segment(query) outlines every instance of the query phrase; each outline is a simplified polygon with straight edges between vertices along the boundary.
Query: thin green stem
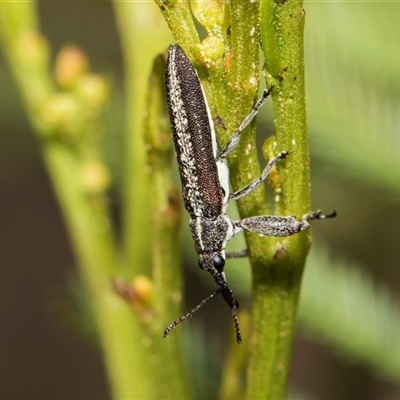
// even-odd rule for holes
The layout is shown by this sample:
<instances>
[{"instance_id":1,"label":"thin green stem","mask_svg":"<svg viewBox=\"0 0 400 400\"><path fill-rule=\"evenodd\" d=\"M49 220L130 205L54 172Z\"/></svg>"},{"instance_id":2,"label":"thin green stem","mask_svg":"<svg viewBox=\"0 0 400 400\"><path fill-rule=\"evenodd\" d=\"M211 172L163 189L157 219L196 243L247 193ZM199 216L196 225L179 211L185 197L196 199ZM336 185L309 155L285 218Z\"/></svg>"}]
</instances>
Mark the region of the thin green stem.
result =
<instances>
[{"instance_id":1,"label":"thin green stem","mask_svg":"<svg viewBox=\"0 0 400 400\"><path fill-rule=\"evenodd\" d=\"M198 44L199 40L198 34L192 17L189 4L187 0L155 0L155 2L160 9L169 28L175 39L187 53L190 53L190 47L194 44Z\"/></svg>"},{"instance_id":2,"label":"thin green stem","mask_svg":"<svg viewBox=\"0 0 400 400\"><path fill-rule=\"evenodd\" d=\"M138 360L146 360L147 353L142 350L140 329L130 310L116 295L112 290L111 280L116 272L117 261L114 246L114 238L111 230L109 216L100 208L89 201L79 188L79 183L76 159L63 144L52 143L43 147L43 155L55 189L64 216L90 300L102 346L105 363L108 373L113 394L117 398L127 398L139 395L148 396L152 389L151 384L145 379L150 371L146 369L146 363L138 363Z\"/></svg>"},{"instance_id":3,"label":"thin green stem","mask_svg":"<svg viewBox=\"0 0 400 400\"><path fill-rule=\"evenodd\" d=\"M2 46L26 107L28 115L38 137L44 162L47 168L62 210L82 278L88 291L91 306L98 331L113 394L117 398L151 398L154 392L154 383L148 378L151 374L148 359L148 353L143 344L143 334L140 326L130 309L111 289L111 279L118 269L119 265L111 215L107 203L106 184L99 185L98 180L96 191L82 179L87 165L96 165L96 171L106 171L106 167L98 157L94 139L99 130L97 114L89 116L84 110L92 108L94 99L87 99L88 103L82 103L83 97L71 91L67 93L56 91L56 86L50 73L48 44L38 30L36 2L9 2L0 2L0 33ZM81 125L75 122L85 120Z\"/></svg>"},{"instance_id":4,"label":"thin green stem","mask_svg":"<svg viewBox=\"0 0 400 400\"><path fill-rule=\"evenodd\" d=\"M147 112L144 121L145 142L147 151L147 158L148 181L152 189L152 193L150 201L153 278L154 285L153 296L153 308L156 315L151 324L151 331L152 341L149 345L154 371L157 371L158 384L156 390L156 398L178 398L187 399L191 397L189 388L187 372L183 361L182 346L182 331L178 330L165 339L162 335L166 327L182 313L181 307L182 299L182 268L180 257L181 196L176 187L171 185L172 143L164 92L164 80L165 58L160 55L155 59L151 76L149 80L146 106Z\"/></svg>"},{"instance_id":5,"label":"thin green stem","mask_svg":"<svg viewBox=\"0 0 400 400\"><path fill-rule=\"evenodd\" d=\"M127 131L126 154L127 161L124 199L124 224L123 241L128 271L127 275L145 274L150 275L151 267L150 256L151 241L149 241L150 227L149 196L148 183L145 171L146 159L145 149L142 131L142 117L145 107L146 86L150 69L155 56L166 49L171 39L165 24L155 5L150 2L127 2L115 1L114 6L122 44L125 66Z\"/></svg>"},{"instance_id":6,"label":"thin green stem","mask_svg":"<svg viewBox=\"0 0 400 400\"><path fill-rule=\"evenodd\" d=\"M227 358L224 364L224 368L222 376L222 379L219 391L219 400L241 400L245 398L245 389L243 377L243 373L246 364L248 351L250 344L248 340L245 340L239 350L231 351L227 354ZM245 338L249 337L251 324L250 317L250 313L245 311L239 313L239 317L242 335ZM235 332L232 330L230 341L230 345L231 349L238 349Z\"/></svg>"}]
</instances>

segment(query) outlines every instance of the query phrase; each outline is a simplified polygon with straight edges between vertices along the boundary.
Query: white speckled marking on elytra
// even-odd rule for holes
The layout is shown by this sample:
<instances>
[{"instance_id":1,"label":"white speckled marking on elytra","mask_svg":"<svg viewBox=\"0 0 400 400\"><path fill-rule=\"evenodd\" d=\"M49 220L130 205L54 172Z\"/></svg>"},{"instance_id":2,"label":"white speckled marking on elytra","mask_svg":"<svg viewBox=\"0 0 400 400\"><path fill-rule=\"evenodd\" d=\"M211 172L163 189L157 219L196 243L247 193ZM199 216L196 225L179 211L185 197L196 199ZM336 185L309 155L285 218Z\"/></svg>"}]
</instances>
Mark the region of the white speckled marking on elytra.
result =
<instances>
[{"instance_id":1,"label":"white speckled marking on elytra","mask_svg":"<svg viewBox=\"0 0 400 400\"><path fill-rule=\"evenodd\" d=\"M294 139L292 139L292 145L295 146L296 144L296 140Z\"/></svg>"},{"instance_id":2,"label":"white speckled marking on elytra","mask_svg":"<svg viewBox=\"0 0 400 400\"><path fill-rule=\"evenodd\" d=\"M194 164L192 155L193 153L191 138L188 126L188 121L185 106L183 103L180 85L180 78L177 69L173 67L176 54L172 53L170 73L171 84L170 95L171 106L174 118L175 132L181 150L180 163L182 172L185 176L187 201L190 203L193 210L203 209L203 202L201 196L198 196L198 193L195 189L197 185L196 167Z\"/></svg>"}]
</instances>

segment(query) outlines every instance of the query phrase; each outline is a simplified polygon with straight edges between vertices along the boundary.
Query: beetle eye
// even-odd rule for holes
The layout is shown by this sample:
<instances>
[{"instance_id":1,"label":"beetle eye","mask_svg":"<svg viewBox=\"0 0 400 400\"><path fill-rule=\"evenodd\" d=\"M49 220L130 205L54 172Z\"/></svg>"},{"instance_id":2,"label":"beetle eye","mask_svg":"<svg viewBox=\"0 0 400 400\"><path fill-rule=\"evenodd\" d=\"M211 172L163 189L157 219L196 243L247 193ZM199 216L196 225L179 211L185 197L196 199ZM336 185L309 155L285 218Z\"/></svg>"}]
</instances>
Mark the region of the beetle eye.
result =
<instances>
[{"instance_id":1,"label":"beetle eye","mask_svg":"<svg viewBox=\"0 0 400 400\"><path fill-rule=\"evenodd\" d=\"M225 263L225 259L221 256L220 255L216 255L213 260L214 267L220 272L221 272L224 267Z\"/></svg>"}]
</instances>

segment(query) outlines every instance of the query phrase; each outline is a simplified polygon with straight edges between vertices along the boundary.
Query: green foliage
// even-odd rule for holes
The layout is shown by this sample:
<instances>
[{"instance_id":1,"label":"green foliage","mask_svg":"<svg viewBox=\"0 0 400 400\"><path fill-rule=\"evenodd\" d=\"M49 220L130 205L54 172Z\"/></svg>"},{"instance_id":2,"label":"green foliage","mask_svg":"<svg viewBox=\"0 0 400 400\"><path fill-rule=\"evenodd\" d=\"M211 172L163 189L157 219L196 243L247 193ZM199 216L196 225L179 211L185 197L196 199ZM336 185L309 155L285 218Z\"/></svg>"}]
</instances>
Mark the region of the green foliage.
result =
<instances>
[{"instance_id":1,"label":"green foliage","mask_svg":"<svg viewBox=\"0 0 400 400\"><path fill-rule=\"evenodd\" d=\"M311 3L307 5L307 12L311 14L306 31L307 51L306 55L308 82L308 117L310 124L310 133L313 155L325 160L327 167L334 173L390 193L399 198L400 192L400 124L399 119L400 77L398 71L400 56L397 39L400 34L400 28L396 21L398 17L398 6L388 3L343 2L345 3L325 2L323 4Z\"/></svg>"},{"instance_id":2,"label":"green foliage","mask_svg":"<svg viewBox=\"0 0 400 400\"><path fill-rule=\"evenodd\" d=\"M395 299L383 285L379 285L355 263L331 257L325 248L321 247L310 253L307 265L299 311L300 320L307 327L307 331L314 337L333 346L349 360L367 365L378 373L395 382L400 380L400 343L398 339L400 328L400 309L399 298Z\"/></svg>"}]
</instances>

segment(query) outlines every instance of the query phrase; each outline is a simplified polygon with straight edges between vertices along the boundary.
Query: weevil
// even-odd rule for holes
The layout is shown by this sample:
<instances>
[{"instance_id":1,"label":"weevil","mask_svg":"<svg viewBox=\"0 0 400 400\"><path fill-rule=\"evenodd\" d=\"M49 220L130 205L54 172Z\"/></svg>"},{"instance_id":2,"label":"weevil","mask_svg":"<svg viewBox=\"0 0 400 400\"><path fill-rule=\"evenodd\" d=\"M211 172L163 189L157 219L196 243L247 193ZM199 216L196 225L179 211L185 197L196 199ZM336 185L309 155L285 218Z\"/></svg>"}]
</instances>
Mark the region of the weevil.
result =
<instances>
[{"instance_id":1,"label":"weevil","mask_svg":"<svg viewBox=\"0 0 400 400\"><path fill-rule=\"evenodd\" d=\"M237 342L241 344L242 340L237 313L239 304L226 280L224 269L226 258L246 256L247 251L226 254L225 249L228 241L244 229L264 235L277 236L288 236L310 228L309 220L335 217L336 213L325 215L320 211L304 215L300 221L293 216L254 216L233 222L227 215L228 203L232 200L237 200L253 192L268 176L273 166L290 154L286 151L282 151L269 161L259 177L240 190L231 193L229 186L229 170L225 159L238 145L242 132L255 116L271 92L272 88L265 90L253 109L230 138L222 150L218 149L213 121L197 72L184 52L179 45L169 46L168 57L165 72L165 89L175 151L181 182L184 205L190 216L189 226L198 256L198 262L201 269L210 273L214 279L217 286L217 290L189 312L171 323L164 331L164 337L167 337L173 328L190 317L212 298L220 292L231 309Z\"/></svg>"}]
</instances>

